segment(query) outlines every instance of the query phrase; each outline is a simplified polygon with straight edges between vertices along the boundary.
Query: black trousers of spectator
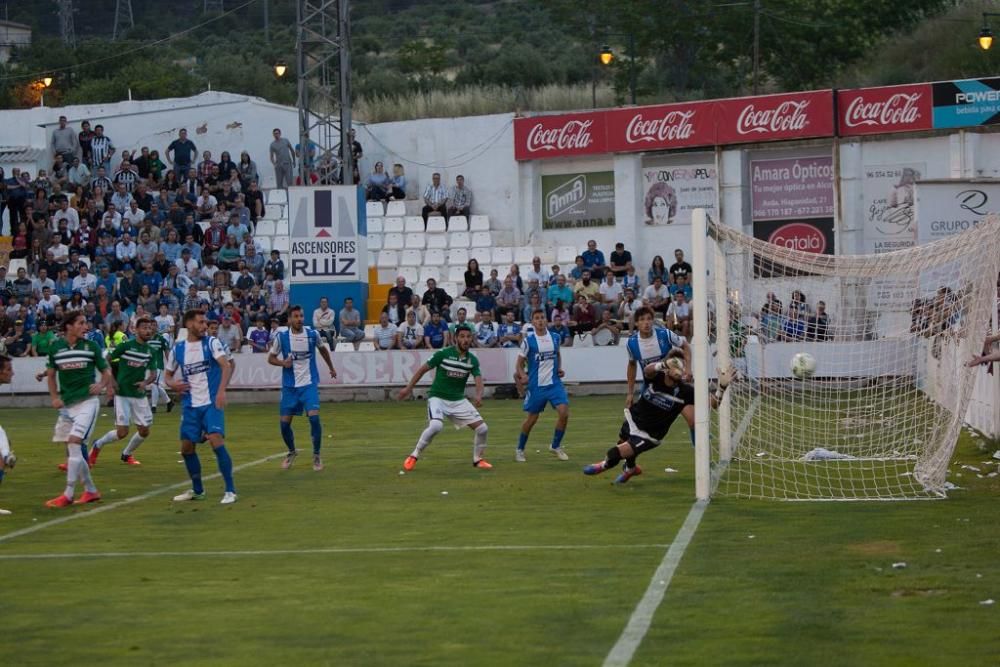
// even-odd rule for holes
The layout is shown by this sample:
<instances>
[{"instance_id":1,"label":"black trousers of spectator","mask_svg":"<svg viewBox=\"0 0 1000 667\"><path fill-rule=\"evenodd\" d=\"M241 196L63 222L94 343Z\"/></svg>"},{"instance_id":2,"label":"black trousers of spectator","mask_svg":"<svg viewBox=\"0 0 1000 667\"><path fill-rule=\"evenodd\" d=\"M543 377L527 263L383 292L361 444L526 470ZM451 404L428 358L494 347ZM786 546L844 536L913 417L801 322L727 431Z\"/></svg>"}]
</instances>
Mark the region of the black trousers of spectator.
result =
<instances>
[{"instance_id":1,"label":"black trousers of spectator","mask_svg":"<svg viewBox=\"0 0 1000 667\"><path fill-rule=\"evenodd\" d=\"M471 214L471 206L461 207L462 208L452 207L448 207L448 219L452 216L458 215L465 216L468 218Z\"/></svg>"},{"instance_id":2,"label":"black trousers of spectator","mask_svg":"<svg viewBox=\"0 0 1000 667\"><path fill-rule=\"evenodd\" d=\"M400 200L404 200L406 197L406 193L401 189L399 187L393 186L389 194L393 199Z\"/></svg>"},{"instance_id":3,"label":"black trousers of spectator","mask_svg":"<svg viewBox=\"0 0 1000 667\"><path fill-rule=\"evenodd\" d=\"M425 225L425 229L426 229L429 216L433 213L444 217L446 225L447 226L449 215L444 205L441 205L439 209L435 209L431 206L425 205L422 210L422 215Z\"/></svg>"},{"instance_id":4,"label":"black trousers of spectator","mask_svg":"<svg viewBox=\"0 0 1000 667\"><path fill-rule=\"evenodd\" d=\"M387 189L381 186L373 185L368 188L367 197L367 201L381 201L387 199Z\"/></svg>"},{"instance_id":5,"label":"black trousers of spectator","mask_svg":"<svg viewBox=\"0 0 1000 667\"><path fill-rule=\"evenodd\" d=\"M502 306L498 305L495 310L495 321L502 322L507 312L513 312L515 315L515 321L520 321L521 317L520 306Z\"/></svg>"}]
</instances>

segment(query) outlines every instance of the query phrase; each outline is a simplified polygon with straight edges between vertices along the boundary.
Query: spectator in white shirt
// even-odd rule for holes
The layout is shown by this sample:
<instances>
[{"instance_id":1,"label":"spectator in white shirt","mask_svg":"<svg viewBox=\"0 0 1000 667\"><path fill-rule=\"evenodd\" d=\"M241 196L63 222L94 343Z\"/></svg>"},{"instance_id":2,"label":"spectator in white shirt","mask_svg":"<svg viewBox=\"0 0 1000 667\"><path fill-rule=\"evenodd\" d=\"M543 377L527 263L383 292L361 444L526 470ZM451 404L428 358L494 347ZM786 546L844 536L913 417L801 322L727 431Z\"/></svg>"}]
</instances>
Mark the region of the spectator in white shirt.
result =
<instances>
[{"instance_id":1,"label":"spectator in white shirt","mask_svg":"<svg viewBox=\"0 0 1000 667\"><path fill-rule=\"evenodd\" d=\"M109 204L107 209L102 218L102 224L110 223L113 229L117 231L121 229L122 221L122 217L113 204Z\"/></svg>"},{"instance_id":2,"label":"spectator in white shirt","mask_svg":"<svg viewBox=\"0 0 1000 667\"><path fill-rule=\"evenodd\" d=\"M32 295L37 299L41 299L44 288L49 287L54 293L55 287L55 283L52 279L48 277L46 268L38 268L36 277L32 281ZM3 280L0 278L0 292L3 288ZM5 269L5 267L0 267Z\"/></svg>"},{"instance_id":3,"label":"spectator in white shirt","mask_svg":"<svg viewBox=\"0 0 1000 667\"><path fill-rule=\"evenodd\" d=\"M406 315L406 321L398 328L397 339L397 346L401 349L418 349L424 347L424 331L423 326L416 321L416 314L413 310L409 310Z\"/></svg>"},{"instance_id":4,"label":"spectator in white shirt","mask_svg":"<svg viewBox=\"0 0 1000 667\"><path fill-rule=\"evenodd\" d=\"M616 281L613 273L609 270L605 275L605 280L601 284L599 288L603 303L607 306L615 308L620 301L623 293L623 288L621 284Z\"/></svg>"},{"instance_id":5,"label":"spectator in white shirt","mask_svg":"<svg viewBox=\"0 0 1000 667\"><path fill-rule=\"evenodd\" d=\"M129 203L129 207L123 215L123 218L129 221L136 228L140 227L146 218L146 212L139 208L136 200L132 199Z\"/></svg>"},{"instance_id":6,"label":"spectator in white shirt","mask_svg":"<svg viewBox=\"0 0 1000 667\"><path fill-rule=\"evenodd\" d=\"M89 299L96 289L97 282L95 276L91 274L85 264L81 264L79 274L72 280L72 287L74 291L79 291L85 299Z\"/></svg>"},{"instance_id":7,"label":"spectator in white shirt","mask_svg":"<svg viewBox=\"0 0 1000 667\"><path fill-rule=\"evenodd\" d=\"M678 334L686 338L690 338L691 332L691 309L690 305L687 301L683 291L678 291L675 295L666 312L666 322L668 327Z\"/></svg>"},{"instance_id":8,"label":"spectator in white shirt","mask_svg":"<svg viewBox=\"0 0 1000 667\"><path fill-rule=\"evenodd\" d=\"M47 314L53 313L56 307L60 305L61 301L59 297L52 293L52 289L48 286L42 287L42 294L38 301L39 310Z\"/></svg>"},{"instance_id":9,"label":"spectator in white shirt","mask_svg":"<svg viewBox=\"0 0 1000 667\"><path fill-rule=\"evenodd\" d=\"M130 204L133 200L132 194L128 192L124 183L118 182L114 193L111 198L111 203L115 205L116 209L120 211L128 211Z\"/></svg>"},{"instance_id":10,"label":"spectator in white shirt","mask_svg":"<svg viewBox=\"0 0 1000 667\"><path fill-rule=\"evenodd\" d=\"M320 333L327 341L331 347L335 347L336 330L335 329L335 311L329 307L328 300L326 297L321 297L318 308L313 311L312 320L312 327Z\"/></svg>"},{"instance_id":11,"label":"spectator in white shirt","mask_svg":"<svg viewBox=\"0 0 1000 667\"><path fill-rule=\"evenodd\" d=\"M655 311L665 314L670 302L669 290L663 281L661 276L655 276L653 283L644 290L643 295L644 303Z\"/></svg>"},{"instance_id":12,"label":"spectator in white shirt","mask_svg":"<svg viewBox=\"0 0 1000 667\"><path fill-rule=\"evenodd\" d=\"M424 206L422 210L422 215L426 229L428 217L432 214L445 217L446 225L448 217L447 206L448 193L444 186L441 185L441 174L436 172L432 174L432 183L426 187L423 194Z\"/></svg>"},{"instance_id":13,"label":"spectator in white shirt","mask_svg":"<svg viewBox=\"0 0 1000 667\"><path fill-rule=\"evenodd\" d=\"M476 327L476 334L474 343L475 347L486 348L493 348L498 346L498 335L499 329L497 323L493 321L493 315L492 311L487 310L480 313L480 321Z\"/></svg>"},{"instance_id":14,"label":"spectator in white shirt","mask_svg":"<svg viewBox=\"0 0 1000 667\"><path fill-rule=\"evenodd\" d=\"M150 237L148 233L142 232L140 236L140 243L137 247L136 254L143 265L153 263L159 250L159 244L150 241Z\"/></svg>"},{"instance_id":15,"label":"spectator in white shirt","mask_svg":"<svg viewBox=\"0 0 1000 667\"><path fill-rule=\"evenodd\" d=\"M396 349L398 328L390 322L386 312L381 312L379 324L374 327L374 336L377 348L381 350Z\"/></svg>"},{"instance_id":16,"label":"spectator in white shirt","mask_svg":"<svg viewBox=\"0 0 1000 667\"><path fill-rule=\"evenodd\" d=\"M60 264L65 264L69 259L69 249L67 245L62 242L63 240L60 233L54 233L51 238L51 243L46 252L52 252L54 260Z\"/></svg>"},{"instance_id":17,"label":"spectator in white shirt","mask_svg":"<svg viewBox=\"0 0 1000 667\"><path fill-rule=\"evenodd\" d=\"M70 233L74 233L78 230L80 225L79 214L77 210L69 206L69 202L67 198L60 199L60 207L55 213L52 218L52 229L57 231L62 220L66 220L67 224L67 229Z\"/></svg>"},{"instance_id":18,"label":"spectator in white shirt","mask_svg":"<svg viewBox=\"0 0 1000 667\"><path fill-rule=\"evenodd\" d=\"M526 272L525 277L529 282L532 280L538 280L538 284L546 290L549 285L550 281L549 279L551 275L546 267L542 266L540 257L535 256L532 261L532 267Z\"/></svg>"},{"instance_id":19,"label":"spectator in white shirt","mask_svg":"<svg viewBox=\"0 0 1000 667\"><path fill-rule=\"evenodd\" d=\"M176 260L175 264L178 268L181 274L193 279L197 278L198 274L199 266L198 262L192 258L190 248L183 248L181 252L181 257Z\"/></svg>"},{"instance_id":20,"label":"spectator in white shirt","mask_svg":"<svg viewBox=\"0 0 1000 667\"><path fill-rule=\"evenodd\" d=\"M136 258L138 249L136 244L132 241L130 236L127 232L116 245L116 257L120 264L130 263Z\"/></svg>"}]
</instances>

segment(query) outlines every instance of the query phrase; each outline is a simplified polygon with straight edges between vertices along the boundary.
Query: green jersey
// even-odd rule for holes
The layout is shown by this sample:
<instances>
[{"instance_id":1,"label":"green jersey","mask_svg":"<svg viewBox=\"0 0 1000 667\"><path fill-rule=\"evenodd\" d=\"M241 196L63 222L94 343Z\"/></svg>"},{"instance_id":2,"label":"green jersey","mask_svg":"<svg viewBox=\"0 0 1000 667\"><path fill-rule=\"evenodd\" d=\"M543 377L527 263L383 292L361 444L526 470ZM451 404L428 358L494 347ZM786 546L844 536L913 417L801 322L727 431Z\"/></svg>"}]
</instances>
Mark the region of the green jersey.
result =
<instances>
[{"instance_id":1,"label":"green jersey","mask_svg":"<svg viewBox=\"0 0 1000 667\"><path fill-rule=\"evenodd\" d=\"M155 353L148 343L143 343L136 339L130 339L118 345L109 356L109 360L113 365L117 365L116 380L118 387L117 395L125 397L142 398L146 395L136 384L144 380L150 370L155 371Z\"/></svg>"},{"instance_id":2,"label":"green jersey","mask_svg":"<svg viewBox=\"0 0 1000 667\"><path fill-rule=\"evenodd\" d=\"M60 397L64 404L68 406L78 403L90 397L89 388L95 381L95 370L103 371L109 367L99 347L92 341L80 338L72 347L66 339L60 338L53 343L49 352L47 368L56 370Z\"/></svg>"},{"instance_id":3,"label":"green jersey","mask_svg":"<svg viewBox=\"0 0 1000 667\"><path fill-rule=\"evenodd\" d=\"M427 363L429 367L436 369L436 373L428 395L450 401L457 401L465 398L465 388L470 374L476 377L481 375L478 359L470 352L462 356L456 346L450 346L441 349L431 356Z\"/></svg>"},{"instance_id":4,"label":"green jersey","mask_svg":"<svg viewBox=\"0 0 1000 667\"><path fill-rule=\"evenodd\" d=\"M53 331L49 330L43 334L41 333L37 333L32 336L32 346L34 347L36 355L40 357L47 357L56 338L56 337Z\"/></svg>"},{"instance_id":5,"label":"green jersey","mask_svg":"<svg viewBox=\"0 0 1000 667\"><path fill-rule=\"evenodd\" d=\"M164 362L165 356L169 349L169 346L166 340L161 334L157 333L148 341L148 345L152 353L153 361L153 370L159 371L164 369L165 365Z\"/></svg>"}]
</instances>

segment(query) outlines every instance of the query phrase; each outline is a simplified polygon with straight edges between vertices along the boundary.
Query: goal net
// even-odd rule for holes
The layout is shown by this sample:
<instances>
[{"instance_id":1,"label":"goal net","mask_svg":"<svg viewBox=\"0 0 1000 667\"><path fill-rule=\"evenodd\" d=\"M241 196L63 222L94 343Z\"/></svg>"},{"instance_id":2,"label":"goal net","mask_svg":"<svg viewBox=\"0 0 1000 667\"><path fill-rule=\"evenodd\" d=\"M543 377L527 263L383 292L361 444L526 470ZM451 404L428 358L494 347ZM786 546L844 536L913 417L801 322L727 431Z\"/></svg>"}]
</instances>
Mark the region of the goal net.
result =
<instances>
[{"instance_id":1,"label":"goal net","mask_svg":"<svg viewBox=\"0 0 1000 667\"><path fill-rule=\"evenodd\" d=\"M976 374L963 364L980 351L995 308L1000 257L1000 220L993 216L971 231L929 244L880 255L838 256L806 253L756 240L734 229L708 220L707 263L713 275L702 283L709 296L705 351L714 358L707 366L711 371L730 363L740 372L721 405L709 416L712 481L716 495L789 500L893 500L943 497L947 489L946 471L964 420ZM815 359L815 374L796 378L791 369L792 358L802 352Z\"/></svg>"}]
</instances>

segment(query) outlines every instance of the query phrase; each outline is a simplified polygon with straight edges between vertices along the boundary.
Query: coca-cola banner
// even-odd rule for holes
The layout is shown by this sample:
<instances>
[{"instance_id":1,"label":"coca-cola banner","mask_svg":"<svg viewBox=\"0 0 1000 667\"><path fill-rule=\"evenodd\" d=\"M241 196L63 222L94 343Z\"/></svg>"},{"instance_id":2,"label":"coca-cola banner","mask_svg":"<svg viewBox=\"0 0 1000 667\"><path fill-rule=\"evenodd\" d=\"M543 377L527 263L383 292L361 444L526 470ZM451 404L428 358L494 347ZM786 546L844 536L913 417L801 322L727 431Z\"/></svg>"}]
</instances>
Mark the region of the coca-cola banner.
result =
<instances>
[{"instance_id":1,"label":"coca-cola banner","mask_svg":"<svg viewBox=\"0 0 1000 667\"><path fill-rule=\"evenodd\" d=\"M649 151L698 146L710 146L715 144L714 102L707 101L620 109L607 111L607 139L608 149L613 152Z\"/></svg>"},{"instance_id":2,"label":"coca-cola banner","mask_svg":"<svg viewBox=\"0 0 1000 667\"><path fill-rule=\"evenodd\" d=\"M722 100L716 101L716 139L718 144L732 144L833 136L834 130L832 90L814 91Z\"/></svg>"},{"instance_id":3,"label":"coca-cola banner","mask_svg":"<svg viewBox=\"0 0 1000 667\"><path fill-rule=\"evenodd\" d=\"M1000 78L988 78L932 83L934 108L933 113L933 128L953 128L995 124L1000 123Z\"/></svg>"},{"instance_id":4,"label":"coca-cola banner","mask_svg":"<svg viewBox=\"0 0 1000 667\"><path fill-rule=\"evenodd\" d=\"M589 113L565 114L514 119L515 151L515 160L525 160L607 153L606 122L606 112L593 112Z\"/></svg>"},{"instance_id":5,"label":"coca-cola banner","mask_svg":"<svg viewBox=\"0 0 1000 667\"><path fill-rule=\"evenodd\" d=\"M710 216L717 219L716 213L718 180L715 164L681 165L654 165L643 165L644 200L643 205L645 225L658 226L674 224L688 226L691 222L691 212L697 208L704 208Z\"/></svg>"},{"instance_id":6,"label":"coca-cola banner","mask_svg":"<svg viewBox=\"0 0 1000 667\"><path fill-rule=\"evenodd\" d=\"M838 92L838 106L840 114L840 136L852 136L907 131L929 130L933 127L932 93L930 84L917 84L841 91Z\"/></svg>"},{"instance_id":7,"label":"coca-cola banner","mask_svg":"<svg viewBox=\"0 0 1000 667\"><path fill-rule=\"evenodd\" d=\"M832 217L834 213L833 161L831 156L752 160L750 166L752 220L782 220L808 218Z\"/></svg>"},{"instance_id":8,"label":"coca-cola banner","mask_svg":"<svg viewBox=\"0 0 1000 667\"><path fill-rule=\"evenodd\" d=\"M614 195L614 172L610 171L552 175L542 176L542 225L544 230L551 230L607 226L615 226Z\"/></svg>"}]
</instances>

